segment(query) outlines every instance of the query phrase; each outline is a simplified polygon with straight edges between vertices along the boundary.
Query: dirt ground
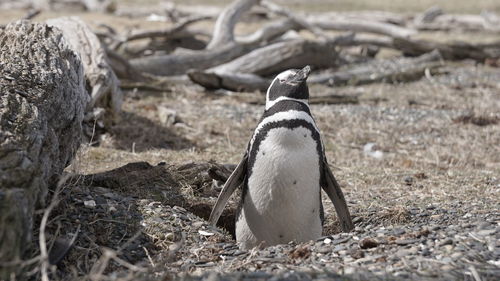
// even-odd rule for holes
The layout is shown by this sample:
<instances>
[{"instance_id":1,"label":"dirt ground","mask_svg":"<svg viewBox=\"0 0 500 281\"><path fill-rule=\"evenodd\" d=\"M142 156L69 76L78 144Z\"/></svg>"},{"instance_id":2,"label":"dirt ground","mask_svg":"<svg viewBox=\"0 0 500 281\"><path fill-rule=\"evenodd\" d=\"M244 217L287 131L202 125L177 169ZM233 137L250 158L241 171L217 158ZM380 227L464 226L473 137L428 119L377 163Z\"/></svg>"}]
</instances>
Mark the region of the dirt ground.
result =
<instances>
[{"instance_id":1,"label":"dirt ground","mask_svg":"<svg viewBox=\"0 0 500 281\"><path fill-rule=\"evenodd\" d=\"M210 228L202 218L206 218L220 187L207 174L211 163L237 164L263 111L263 106L244 102L248 96L264 100L262 93L233 93L222 91L206 91L200 87L188 85L174 85L169 91L126 90L121 121L82 146L77 158L67 171L76 175L64 190L60 206L54 212L51 234L69 239L76 233L80 233L73 249L61 263L55 278L68 279L85 277L94 280L131 280L165 278L206 278L225 278L209 275L208 271L227 272L230 280L235 272L252 272L262 270L267 273L302 272L302 266L313 268L314 255L321 245L290 245L275 249L267 257L286 252L284 266L267 267L262 253L243 253L230 265L221 258L220 249L238 256L228 230ZM349 237L355 240L357 249L367 256L373 255L357 244L364 237L374 237L379 229L401 229L411 236L424 228L441 235L469 235L476 232L463 228L466 223L475 225L481 221L489 222L496 231L480 241L493 241L491 255L474 261L452 260L448 269L463 275L442 275L433 271L444 269L428 265L434 275L401 275L401 278L475 280L495 280L499 275L500 243L500 104L500 69L467 61L448 66L445 74L403 84L378 84L332 88L312 84L310 91L313 96L336 94L359 96L359 104L327 105L311 105L311 111L321 131L328 159L346 197L357 228ZM387 0L378 5L368 1L309 1L307 7L299 1L290 1L289 6L312 11L332 7L339 10L374 9L409 12L426 9L435 1L418 1L414 2ZM483 7L500 13L500 2L492 0L464 1L447 1L438 3L453 12L479 12ZM159 23L146 23L141 19L129 19L93 14L77 14L90 23L104 22L113 26L155 26ZM339 233L332 204L323 196L327 221L324 235L336 241L346 238ZM385 280L397 279L399 271L385 268L390 261L377 261L384 253L377 253L376 268L367 270ZM360 272L349 270L351 262L338 252L342 260L333 272L353 277ZM24 11L0 11L0 24L23 16ZM461 34L461 39L492 41L499 35ZM140 161L147 163L134 165L111 176L97 174ZM38 21L61 14L57 13L42 13ZM295 280L324 278L298 275ZM370 267L360 262L355 268L365 270ZM443 265L442 257L430 256L439 264ZM356 253L347 252L348 258L357 260ZM452 249L444 257L450 257L459 250ZM459 238L454 237L452 246L460 245ZM422 257L423 248L411 255ZM387 243L396 250L403 245ZM112 259L112 263L101 271L100 265L107 264ZM338 245L355 245L345 240ZM474 263L474 272L465 275ZM123 263L111 257L118 254ZM419 271L408 265L408 272ZM184 272L194 276L175 275ZM255 279L262 280L268 278L263 275ZM235 199L229 208L234 211ZM148 170L147 176L138 172ZM278 275L284 281L287 275ZM339 276L328 275L332 280Z\"/></svg>"}]
</instances>

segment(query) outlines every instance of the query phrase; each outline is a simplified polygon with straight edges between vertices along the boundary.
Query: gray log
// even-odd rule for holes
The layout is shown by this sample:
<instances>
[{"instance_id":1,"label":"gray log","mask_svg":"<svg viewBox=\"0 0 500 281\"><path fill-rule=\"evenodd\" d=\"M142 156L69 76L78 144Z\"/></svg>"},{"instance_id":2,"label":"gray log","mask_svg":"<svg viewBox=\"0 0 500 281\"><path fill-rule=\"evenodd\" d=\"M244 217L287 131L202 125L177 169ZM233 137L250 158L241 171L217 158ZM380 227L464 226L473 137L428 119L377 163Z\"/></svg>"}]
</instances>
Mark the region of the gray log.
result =
<instances>
[{"instance_id":1,"label":"gray log","mask_svg":"<svg viewBox=\"0 0 500 281\"><path fill-rule=\"evenodd\" d=\"M119 117L123 100L123 96L119 86L119 81L109 63L106 52L96 35L92 32L89 26L77 17L63 17L45 21L49 26L53 26L59 28L72 49L80 55L84 70L87 87L91 94L91 99L87 106L88 119L91 119L92 113L95 107L103 108L107 114L106 122L116 121Z\"/></svg>"},{"instance_id":2,"label":"gray log","mask_svg":"<svg viewBox=\"0 0 500 281\"><path fill-rule=\"evenodd\" d=\"M227 89L233 91L246 91L244 92L260 91L265 92L271 83L271 79L266 79L254 74L246 73L221 73L207 72L199 70L192 70L188 72L189 79L194 82L208 89Z\"/></svg>"},{"instance_id":3,"label":"gray log","mask_svg":"<svg viewBox=\"0 0 500 281\"><path fill-rule=\"evenodd\" d=\"M260 0L235 0L232 4L225 8L218 18L215 25L212 39L205 50L197 51L187 51L175 52L172 54L161 56L156 56L134 59L130 61L130 65L139 71L157 75L163 75L167 76L184 74L191 69L205 69L228 62L236 58L253 50L261 42L252 42L248 44L241 44L234 41L234 28L239 19L244 12L249 10L253 5L257 4Z\"/></svg>"},{"instance_id":4,"label":"gray log","mask_svg":"<svg viewBox=\"0 0 500 281\"><path fill-rule=\"evenodd\" d=\"M215 24L214 31L212 39L208 45L206 49L215 49L234 42L234 28L243 13L249 10L253 6L259 3L261 0L235 0L227 7L226 7L218 18Z\"/></svg>"},{"instance_id":5,"label":"gray log","mask_svg":"<svg viewBox=\"0 0 500 281\"><path fill-rule=\"evenodd\" d=\"M299 40L279 42L257 49L228 63L220 65L209 70L218 73L233 73L237 72L246 73L251 73L263 76L275 74L284 70L291 68L299 68L305 65L310 65L313 67L322 68L336 66L338 55L335 49L337 42L319 42L300 39Z\"/></svg>"},{"instance_id":6,"label":"gray log","mask_svg":"<svg viewBox=\"0 0 500 281\"><path fill-rule=\"evenodd\" d=\"M84 110L89 98L84 86L84 77L82 64L79 58L66 43L60 31L43 24L33 24L27 21L17 21L0 30L0 280L10 280L10 273L21 268L15 265L29 245L32 234L32 217L34 209L44 207L48 187L54 184L63 170L71 161L80 143L81 139Z\"/></svg>"},{"instance_id":7,"label":"gray log","mask_svg":"<svg viewBox=\"0 0 500 281\"><path fill-rule=\"evenodd\" d=\"M419 79L425 75L426 69L433 70L442 66L442 55L436 50L415 58L401 58L376 60L358 65L348 66L333 73L329 73L313 75L308 79L309 83L316 83L327 84L331 86L358 85L380 82L393 83L414 81Z\"/></svg>"}]
</instances>

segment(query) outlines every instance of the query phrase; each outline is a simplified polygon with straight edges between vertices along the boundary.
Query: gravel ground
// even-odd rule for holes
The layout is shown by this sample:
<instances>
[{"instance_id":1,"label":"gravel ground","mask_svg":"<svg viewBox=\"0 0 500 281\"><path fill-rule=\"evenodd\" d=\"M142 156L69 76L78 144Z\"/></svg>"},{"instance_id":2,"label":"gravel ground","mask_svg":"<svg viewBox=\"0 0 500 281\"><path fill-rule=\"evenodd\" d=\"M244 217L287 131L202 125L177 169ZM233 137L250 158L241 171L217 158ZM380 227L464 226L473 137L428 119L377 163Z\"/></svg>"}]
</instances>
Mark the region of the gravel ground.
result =
<instances>
[{"instance_id":1,"label":"gravel ground","mask_svg":"<svg viewBox=\"0 0 500 281\"><path fill-rule=\"evenodd\" d=\"M87 270L92 272L94 260L98 258L103 246L118 249L119 257L140 268L131 275L131 270L123 271L116 263L110 263L108 270L116 272L107 278L123 278L139 280L150 280L171 277L181 280L263 280L361 280L368 278L386 280L497 280L500 275L500 211L486 212L481 208L458 201L439 206L431 205L424 208L409 208L408 221L404 224L380 225L362 221L356 216L356 229L349 233L340 233L323 237L315 241L299 244L292 243L247 251L240 250L227 232L210 226L205 221L181 207L172 207L153 200L128 197L107 188L94 187L88 190L75 187L65 195L72 198L59 209L68 220L62 219L66 224L61 232L71 231L76 220L82 226L78 239L73 249L60 267L68 269L76 265L81 267L90 266Z\"/></svg>"}]
</instances>

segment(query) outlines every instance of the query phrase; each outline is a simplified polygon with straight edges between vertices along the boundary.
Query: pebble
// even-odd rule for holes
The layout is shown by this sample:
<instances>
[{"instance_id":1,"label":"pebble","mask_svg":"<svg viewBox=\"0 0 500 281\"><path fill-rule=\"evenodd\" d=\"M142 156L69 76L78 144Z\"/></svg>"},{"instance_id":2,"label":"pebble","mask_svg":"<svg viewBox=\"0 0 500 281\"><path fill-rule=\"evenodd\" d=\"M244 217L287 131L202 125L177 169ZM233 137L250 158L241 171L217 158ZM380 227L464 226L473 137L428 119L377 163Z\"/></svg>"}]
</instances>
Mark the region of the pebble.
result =
<instances>
[{"instance_id":1,"label":"pebble","mask_svg":"<svg viewBox=\"0 0 500 281\"><path fill-rule=\"evenodd\" d=\"M440 246L449 245L453 244L453 240L450 238L440 241L438 245Z\"/></svg>"},{"instance_id":2,"label":"pebble","mask_svg":"<svg viewBox=\"0 0 500 281\"><path fill-rule=\"evenodd\" d=\"M84 201L84 206L88 208L92 209L96 207L96 202L93 200L88 200Z\"/></svg>"},{"instance_id":3,"label":"pebble","mask_svg":"<svg viewBox=\"0 0 500 281\"><path fill-rule=\"evenodd\" d=\"M359 245L361 249L367 249L376 247L380 244L374 239L372 238L365 238L359 241Z\"/></svg>"},{"instance_id":4,"label":"pebble","mask_svg":"<svg viewBox=\"0 0 500 281\"><path fill-rule=\"evenodd\" d=\"M406 232L405 230L400 228L397 228L392 231L393 235L398 236L405 234Z\"/></svg>"}]
</instances>

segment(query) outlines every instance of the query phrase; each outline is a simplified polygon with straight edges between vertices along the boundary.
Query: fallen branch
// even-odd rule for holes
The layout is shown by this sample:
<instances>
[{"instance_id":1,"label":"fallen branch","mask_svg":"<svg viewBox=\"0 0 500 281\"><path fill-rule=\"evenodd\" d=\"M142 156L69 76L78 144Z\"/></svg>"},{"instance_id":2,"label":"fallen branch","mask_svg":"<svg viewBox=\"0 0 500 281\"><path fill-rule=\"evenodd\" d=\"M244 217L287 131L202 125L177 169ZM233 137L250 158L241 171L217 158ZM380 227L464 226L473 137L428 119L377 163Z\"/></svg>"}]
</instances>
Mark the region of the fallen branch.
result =
<instances>
[{"instance_id":1,"label":"fallen branch","mask_svg":"<svg viewBox=\"0 0 500 281\"><path fill-rule=\"evenodd\" d=\"M469 43L460 41L445 43L435 42L419 39L410 39L396 38L393 40L394 48L400 50L406 55L412 56L416 56L436 50L440 52L443 58L449 60L473 59L482 62L488 58L496 58L500 57L500 42L489 43L485 44L481 43Z\"/></svg>"},{"instance_id":2,"label":"fallen branch","mask_svg":"<svg viewBox=\"0 0 500 281\"><path fill-rule=\"evenodd\" d=\"M234 41L234 28L238 20L243 13L259 2L258 0L237 0L223 10L216 22L212 39L205 50L199 51L179 51L168 55L147 57L130 60L130 64L140 71L158 75L175 75L184 74L190 69L204 69L225 63L250 51L255 48L257 43L247 44L239 44Z\"/></svg>"},{"instance_id":3,"label":"fallen branch","mask_svg":"<svg viewBox=\"0 0 500 281\"><path fill-rule=\"evenodd\" d=\"M133 33L127 36L124 40L124 42L128 42L138 40L150 38L161 37L170 37L175 35L176 33L183 32L187 26L193 23L210 19L212 18L208 16L195 16L193 17L189 17L184 19L170 28L165 29L161 30L153 30L141 31Z\"/></svg>"},{"instance_id":4,"label":"fallen branch","mask_svg":"<svg viewBox=\"0 0 500 281\"><path fill-rule=\"evenodd\" d=\"M413 81L418 79L425 75L425 69L434 70L442 65L441 61L442 57L438 51L434 51L416 58L401 58L382 60L375 60L369 63L349 67L345 70L338 71L332 74L329 73L325 74L313 75L307 80L311 83L316 83L327 84L331 86L352 85L358 85L379 82L385 82L392 83Z\"/></svg>"},{"instance_id":5,"label":"fallen branch","mask_svg":"<svg viewBox=\"0 0 500 281\"><path fill-rule=\"evenodd\" d=\"M261 0L238 0L234 1L227 7L226 7L218 18L215 24L212 40L210 42L207 47L207 49L211 50L220 48L225 45L234 43L234 28L239 19L243 13L247 11L253 6L259 3Z\"/></svg>"},{"instance_id":6,"label":"fallen branch","mask_svg":"<svg viewBox=\"0 0 500 281\"><path fill-rule=\"evenodd\" d=\"M388 23L379 22L370 20L356 19L340 19L321 17L315 16L317 17L309 17L308 22L321 28L325 30L333 30L346 31L357 32L372 33L384 35L394 38L408 38L413 35L416 34L416 30L411 29Z\"/></svg>"},{"instance_id":7,"label":"fallen branch","mask_svg":"<svg viewBox=\"0 0 500 281\"><path fill-rule=\"evenodd\" d=\"M252 34L236 38L236 40L239 44L250 45L254 45L261 43L265 43L277 38L287 32L293 30L298 30L302 27L294 21L290 19L283 19L269 24L264 26L260 29L253 33Z\"/></svg>"},{"instance_id":8,"label":"fallen branch","mask_svg":"<svg viewBox=\"0 0 500 281\"><path fill-rule=\"evenodd\" d=\"M254 74L244 73L222 73L206 72L197 70L193 70L187 73L192 82L196 83L208 89L226 89L239 92L242 91L249 92L256 91L256 90L265 92L269 85L271 81Z\"/></svg>"},{"instance_id":9,"label":"fallen branch","mask_svg":"<svg viewBox=\"0 0 500 281\"><path fill-rule=\"evenodd\" d=\"M499 32L500 30L499 23L500 25L500 20L499 16L491 12L484 12L478 15L470 14L436 14L434 18L428 19L424 21L415 22L415 26L418 30L435 31L447 31L452 30L473 32L476 31L486 31Z\"/></svg>"},{"instance_id":10,"label":"fallen branch","mask_svg":"<svg viewBox=\"0 0 500 281\"><path fill-rule=\"evenodd\" d=\"M343 46L348 46L371 45L389 48L401 51L405 56L418 56L437 50L441 53L443 59L450 60L473 59L480 62L490 58L500 58L500 42L486 43L469 43L461 41L449 42L436 42L425 39L397 38L381 37L377 37L364 34L362 35L357 34L350 38L346 36L344 40L338 42L338 45Z\"/></svg>"},{"instance_id":11,"label":"fallen branch","mask_svg":"<svg viewBox=\"0 0 500 281\"><path fill-rule=\"evenodd\" d=\"M216 73L233 73L237 72L244 73L251 73L263 76L274 74L290 68L298 68L308 64L312 67L321 68L334 66L338 57L335 49L336 41L322 42L318 42L299 39L299 40L280 42L269 45L255 50L228 63L220 65L209 70Z\"/></svg>"},{"instance_id":12,"label":"fallen branch","mask_svg":"<svg viewBox=\"0 0 500 281\"><path fill-rule=\"evenodd\" d=\"M287 9L286 9L271 2L267 1L262 1L261 5L271 11L277 14L285 16L297 25L305 29L310 31L314 34L320 39L327 40L328 38L320 27L314 25L303 19L303 17L296 15Z\"/></svg>"}]
</instances>

